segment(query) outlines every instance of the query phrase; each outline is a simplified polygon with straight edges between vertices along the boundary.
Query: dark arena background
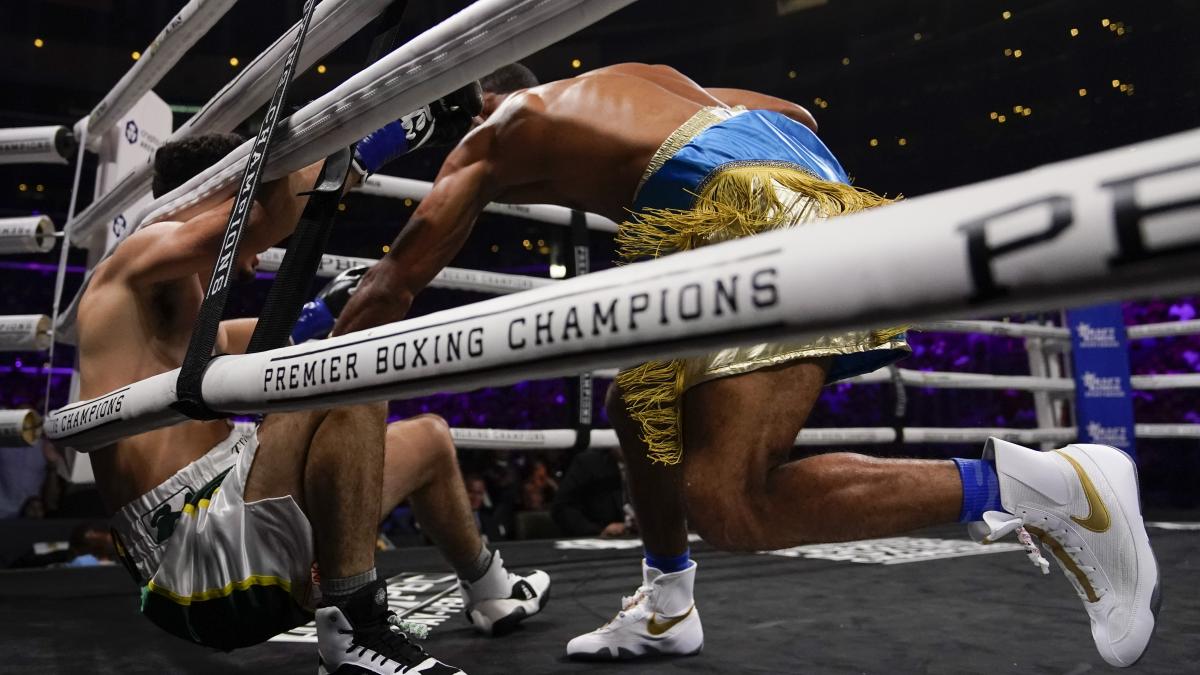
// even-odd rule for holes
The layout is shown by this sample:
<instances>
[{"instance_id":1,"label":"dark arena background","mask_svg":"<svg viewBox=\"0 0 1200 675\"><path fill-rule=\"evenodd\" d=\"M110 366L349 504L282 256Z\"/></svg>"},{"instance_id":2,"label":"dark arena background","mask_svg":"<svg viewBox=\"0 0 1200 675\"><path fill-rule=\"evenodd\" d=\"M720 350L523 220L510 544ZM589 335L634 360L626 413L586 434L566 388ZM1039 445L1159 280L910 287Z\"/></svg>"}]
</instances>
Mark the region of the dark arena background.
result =
<instances>
[{"instance_id":1,"label":"dark arena background","mask_svg":"<svg viewBox=\"0 0 1200 675\"><path fill-rule=\"evenodd\" d=\"M523 60L545 82L620 62L667 63L704 86L745 88L797 102L813 113L823 139L858 185L888 196L914 197L1192 129L1200 118L1200 4L1190 0L1119 2L1080 0L697 0L641 0ZM523 441L510 447L459 447L458 455L479 524L512 569L543 568L554 578L554 601L513 635L493 640L476 636L463 616L453 574L403 505L381 523L379 568L391 577L391 604L431 627L429 650L472 673L1092 673L1112 670L1096 655L1079 602L1056 572L1044 578L1032 571L1017 545L976 546L961 528L941 528L890 539L753 554L725 554L694 540L708 643L696 658L617 664L577 664L562 657L566 640L609 619L635 584L641 550L632 526L625 536L606 538L572 532L555 501L579 449L554 449ZM315 665L313 632L301 628L265 644L227 654L204 650L159 632L137 614L137 589L101 542L106 512L77 457L42 442L0 449L0 580L0 673L306 672ZM1119 307L1128 330L1128 400L1137 426L1129 445L1139 472L1142 505L1162 571L1164 603L1154 643L1131 673L1200 673L1200 295L1127 299ZM120 0L41 0L4 4L0 26L0 128L66 125L87 116L185 3ZM915 375L905 382L884 377L827 386L807 428L904 428L1077 429L1076 393L1021 386L947 388ZM1072 323L1063 311L973 318L1062 329L1062 339L922 329L908 333L913 355L897 365L905 371L1055 378L1084 387L1071 354ZM179 126L301 16L301 1L236 3L154 88ZM574 384L560 378L390 402L392 419L435 413L456 429L567 430L576 426ZM482 216L454 267L561 278L572 254L569 228L489 212ZM69 403L76 353L61 342L52 351L0 352L0 409L45 410ZM415 201L350 193L340 207L328 254L378 259L416 208ZM0 164L0 219L45 214L61 229L68 219L74 172L69 164ZM51 314L60 255L57 245L51 252L0 256L0 315ZM365 30L298 75L289 95L293 107L315 99L361 70L370 38ZM887 457L978 457L982 442L915 442L894 435L886 442L797 446L795 456L846 450ZM432 0L409 3L402 35L415 36L469 4ZM274 274L260 271L258 280L235 287L225 316L257 316ZM484 300L486 293L432 288L417 298L413 316ZM384 173L431 181L446 153L432 149L394 161ZM88 251L73 247L67 255L63 307L75 296L89 263ZM616 265L611 234L590 233L593 269ZM75 212L92 202L97 156L86 154ZM592 399L596 429L609 426L602 404L610 379L596 378ZM853 285L859 270L847 259L843 282ZM262 110L238 128L253 137Z\"/></svg>"}]
</instances>

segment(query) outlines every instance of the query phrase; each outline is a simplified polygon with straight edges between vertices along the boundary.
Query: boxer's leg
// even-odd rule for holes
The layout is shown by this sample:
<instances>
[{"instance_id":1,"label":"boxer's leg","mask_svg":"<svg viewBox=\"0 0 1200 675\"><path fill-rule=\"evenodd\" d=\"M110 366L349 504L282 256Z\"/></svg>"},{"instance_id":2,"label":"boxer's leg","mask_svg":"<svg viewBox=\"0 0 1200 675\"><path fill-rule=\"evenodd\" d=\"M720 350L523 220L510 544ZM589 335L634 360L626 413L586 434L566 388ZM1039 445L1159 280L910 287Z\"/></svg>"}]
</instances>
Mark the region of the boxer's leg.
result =
<instances>
[{"instance_id":1,"label":"boxer's leg","mask_svg":"<svg viewBox=\"0 0 1200 675\"><path fill-rule=\"evenodd\" d=\"M476 628L486 634L501 634L509 631L526 618L540 611L549 597L550 577L541 570L522 576L509 573L498 551L490 551L482 539L472 514L448 425L436 414L388 424L384 462L382 511L384 515L406 498L410 501L417 520L455 570L460 580L468 617Z\"/></svg>"},{"instance_id":2,"label":"boxer's leg","mask_svg":"<svg viewBox=\"0 0 1200 675\"><path fill-rule=\"evenodd\" d=\"M441 418L434 415L425 415L389 424L387 428L383 478L382 517L406 499L410 501L415 515L423 530L462 577L472 579L481 575L483 570L472 573L483 544L471 511L448 426Z\"/></svg>"},{"instance_id":3,"label":"boxer's leg","mask_svg":"<svg viewBox=\"0 0 1200 675\"><path fill-rule=\"evenodd\" d=\"M646 446L641 439L640 426L627 415L624 400L615 382L609 389L606 402L609 419L618 436L625 459L627 480L645 550L642 585L626 601L619 614L600 628L572 639L566 649L568 656L578 659L628 659L651 655L688 655L697 653L703 648L703 628L692 596L697 566L689 560L682 480L684 466L690 460L685 452L681 465L654 464L648 458Z\"/></svg>"},{"instance_id":4,"label":"boxer's leg","mask_svg":"<svg viewBox=\"0 0 1200 675\"><path fill-rule=\"evenodd\" d=\"M682 488L683 469L681 464L667 466L649 461L646 445L641 439L640 425L628 416L620 389L614 382L608 390L606 401L607 413L619 441L625 461L629 494L636 514L638 529L648 556L674 558L681 556L687 552L687 529Z\"/></svg>"},{"instance_id":5,"label":"boxer's leg","mask_svg":"<svg viewBox=\"0 0 1200 675\"><path fill-rule=\"evenodd\" d=\"M353 577L373 570L377 520L374 516L380 512L380 490L363 487L377 484L383 465L385 403L376 403L326 410L268 415L259 430L259 446L246 482L245 501L249 503L265 498L289 496L296 500L312 524L317 558L324 580Z\"/></svg>"},{"instance_id":6,"label":"boxer's leg","mask_svg":"<svg viewBox=\"0 0 1200 675\"><path fill-rule=\"evenodd\" d=\"M878 459L851 453L829 453L789 462L795 439L820 394L829 365L828 359L813 359L706 382L687 391L684 402L685 492L689 521L708 542L723 549L753 551L785 548L805 543L843 541L901 533L927 525L957 521L962 500L962 483L954 461Z\"/></svg>"}]
</instances>

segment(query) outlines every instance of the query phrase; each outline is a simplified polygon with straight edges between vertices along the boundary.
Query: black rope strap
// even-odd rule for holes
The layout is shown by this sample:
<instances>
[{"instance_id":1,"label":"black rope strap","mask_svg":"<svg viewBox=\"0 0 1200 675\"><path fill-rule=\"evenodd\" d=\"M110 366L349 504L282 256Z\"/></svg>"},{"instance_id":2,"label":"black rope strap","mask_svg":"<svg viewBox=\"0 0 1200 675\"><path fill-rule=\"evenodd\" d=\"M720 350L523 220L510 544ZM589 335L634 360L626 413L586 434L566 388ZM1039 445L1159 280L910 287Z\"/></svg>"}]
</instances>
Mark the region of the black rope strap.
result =
<instances>
[{"instance_id":1,"label":"black rope strap","mask_svg":"<svg viewBox=\"0 0 1200 675\"><path fill-rule=\"evenodd\" d=\"M294 231L247 349L248 354L285 346L302 308L328 242L353 154L347 147L325 158L317 183L308 194L309 200ZM370 46L365 65L369 65L395 48L407 2L402 0L391 4L375 22L375 35Z\"/></svg>"},{"instance_id":2,"label":"black rope strap","mask_svg":"<svg viewBox=\"0 0 1200 675\"><path fill-rule=\"evenodd\" d=\"M895 445L898 449L903 447L905 442L904 431L908 421L908 396L906 387L899 369L894 365L890 365L888 369L891 382L893 387L894 403L892 414L892 425L895 435Z\"/></svg>"},{"instance_id":3,"label":"black rope strap","mask_svg":"<svg viewBox=\"0 0 1200 675\"><path fill-rule=\"evenodd\" d=\"M224 416L204 404L201 389L205 370L211 361L220 322L223 315L243 231L261 180L263 170L269 158L270 141L285 103L287 92L295 71L295 65L310 23L316 0L306 0L297 36L287 57L241 178L209 286L199 313L177 383L178 402L171 404L172 408L194 419L216 419Z\"/></svg>"},{"instance_id":4,"label":"black rope strap","mask_svg":"<svg viewBox=\"0 0 1200 675\"><path fill-rule=\"evenodd\" d=\"M594 390L592 374L588 372L568 379L570 421L576 432L574 450L583 450L590 446L590 438L593 425L593 406ZM571 210L570 241L572 253L568 266L568 277L580 276L591 272L589 241L589 234L586 223L586 214L578 210Z\"/></svg>"},{"instance_id":5,"label":"black rope strap","mask_svg":"<svg viewBox=\"0 0 1200 675\"><path fill-rule=\"evenodd\" d=\"M352 155L348 147L326 158L314 188L307 193L309 200L291 238L290 243L271 286L263 309L247 347L248 354L286 346L326 247L343 190Z\"/></svg>"}]
</instances>

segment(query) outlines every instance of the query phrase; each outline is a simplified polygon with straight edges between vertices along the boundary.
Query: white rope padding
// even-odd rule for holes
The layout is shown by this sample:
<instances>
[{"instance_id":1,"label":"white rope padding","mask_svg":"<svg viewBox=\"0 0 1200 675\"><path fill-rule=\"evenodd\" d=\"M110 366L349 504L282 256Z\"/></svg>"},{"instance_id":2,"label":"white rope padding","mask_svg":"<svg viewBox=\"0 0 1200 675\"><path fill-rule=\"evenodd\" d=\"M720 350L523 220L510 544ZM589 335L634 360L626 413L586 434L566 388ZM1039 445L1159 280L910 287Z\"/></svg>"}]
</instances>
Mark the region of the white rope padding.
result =
<instances>
[{"instance_id":1,"label":"white rope padding","mask_svg":"<svg viewBox=\"0 0 1200 675\"><path fill-rule=\"evenodd\" d=\"M1200 373L1186 373L1181 374L1134 375L1130 378L1132 388L1140 390L1159 390L1189 388L1200 388Z\"/></svg>"},{"instance_id":2,"label":"white rope padding","mask_svg":"<svg viewBox=\"0 0 1200 675\"><path fill-rule=\"evenodd\" d=\"M211 131L229 131L264 104L272 94L282 68L282 63L299 27L299 21L243 69L184 124L170 135L168 142ZM315 9L302 51L297 61L297 71L303 72L356 33L394 0L323 0ZM118 214L124 211L150 192L152 181L152 162L140 165L111 190L94 201L65 227L77 241L88 241L92 233L106 226Z\"/></svg>"},{"instance_id":3,"label":"white rope padding","mask_svg":"<svg viewBox=\"0 0 1200 675\"><path fill-rule=\"evenodd\" d=\"M264 173L264 180L271 180L305 166L355 142L364 135L395 120L400 112L416 109L492 72L495 68L519 60L562 39L625 6L634 0L479 0L405 44L283 121ZM242 172L253 141L248 141L225 158L175 190L143 208L130 222L139 224L156 221L230 189Z\"/></svg>"},{"instance_id":4,"label":"white rope padding","mask_svg":"<svg viewBox=\"0 0 1200 675\"><path fill-rule=\"evenodd\" d=\"M1136 339L1200 334L1200 319L1194 320L1127 326L1127 338Z\"/></svg>"},{"instance_id":5,"label":"white rope padding","mask_svg":"<svg viewBox=\"0 0 1200 675\"><path fill-rule=\"evenodd\" d=\"M37 127L0 128L0 164L18 164L37 163L68 164L68 159L62 155L59 149L64 146L63 136L71 132L64 126L37 126Z\"/></svg>"},{"instance_id":6,"label":"white rope padding","mask_svg":"<svg viewBox=\"0 0 1200 675\"><path fill-rule=\"evenodd\" d=\"M143 51L141 56L91 112L89 116L79 121L76 130L79 134L82 125L86 124L89 130L88 149L97 152L106 132L122 117L129 112L146 93L153 88L192 46L235 4L237 0L190 0Z\"/></svg>"},{"instance_id":7,"label":"white rope padding","mask_svg":"<svg viewBox=\"0 0 1200 675\"><path fill-rule=\"evenodd\" d=\"M934 371L921 371L899 368L898 370L901 381L907 386L946 389L969 389L1042 391L1051 392L1073 392L1075 388L1073 380L1065 378L1057 378ZM853 383L864 384L887 383L893 381L889 369L884 368L847 380Z\"/></svg>"},{"instance_id":8,"label":"white rope padding","mask_svg":"<svg viewBox=\"0 0 1200 675\"><path fill-rule=\"evenodd\" d=\"M53 222L47 215L7 218L0 218L0 254L46 253L52 249L56 241L57 231Z\"/></svg>"},{"instance_id":9,"label":"white rope padding","mask_svg":"<svg viewBox=\"0 0 1200 675\"><path fill-rule=\"evenodd\" d=\"M1140 423L1135 426L1137 438L1158 439L1180 439L1189 438L1200 439L1200 424L1158 424Z\"/></svg>"},{"instance_id":10,"label":"white rope padding","mask_svg":"<svg viewBox=\"0 0 1200 675\"><path fill-rule=\"evenodd\" d=\"M29 409L16 409L14 410L0 410L0 445L9 446L16 444L27 446L33 445L41 438L42 418L36 411Z\"/></svg>"},{"instance_id":11,"label":"white rope padding","mask_svg":"<svg viewBox=\"0 0 1200 675\"><path fill-rule=\"evenodd\" d=\"M518 450L523 449L569 449L575 446L577 431L570 429L526 430L485 428L451 428L451 434L457 448L464 449ZM983 442L992 437L1029 445L1044 442L1071 443L1077 438L1077 430L1068 426L1044 429L976 428L934 428L910 427L904 429L904 443L970 443ZM860 428L822 428L802 429L794 443L799 446L887 444L897 442L895 429L882 427L864 427ZM590 429L590 447L603 448L616 448L619 444L615 432L611 429Z\"/></svg>"},{"instance_id":12,"label":"white rope padding","mask_svg":"<svg viewBox=\"0 0 1200 675\"><path fill-rule=\"evenodd\" d=\"M51 342L50 325L50 317L46 315L9 315L0 317L0 352L40 351L47 349Z\"/></svg>"},{"instance_id":13,"label":"white rope padding","mask_svg":"<svg viewBox=\"0 0 1200 675\"><path fill-rule=\"evenodd\" d=\"M307 409L476 388L710 351L718 347L774 340L803 340L860 327L1041 310L1133 295L1183 294L1200 287L1200 269L1186 247L1200 245L1200 210L1184 207L1150 224L1170 228L1169 253L1152 246L1153 264L1114 264L1121 254L1111 182L1121 180L1153 188L1142 208L1184 203L1200 195L1200 130L1111 151L798 228L766 233L562 281L553 285L419 317L336 338L247 355L217 357L206 369L202 398L212 409L232 414ZM178 371L170 371L52 413L46 422L48 437L84 449L186 419L171 409ZM1022 245L994 258L981 258L980 238L995 246L1016 240ZM855 264L855 283L844 283L847 261ZM1051 214L1057 226L1043 237L1029 237L1048 228ZM1045 209L1042 198L1051 200L1055 211Z\"/></svg>"},{"instance_id":14,"label":"white rope padding","mask_svg":"<svg viewBox=\"0 0 1200 675\"><path fill-rule=\"evenodd\" d=\"M412 179L376 174L370 176L353 190L364 194L399 199L423 200L431 191L433 183ZM512 204L490 203L482 209L486 212L512 216L551 224L567 226L571 224L572 210L561 206L546 204ZM615 233L618 227L617 223L603 216L592 213L585 214L587 229Z\"/></svg>"},{"instance_id":15,"label":"white rope padding","mask_svg":"<svg viewBox=\"0 0 1200 675\"><path fill-rule=\"evenodd\" d=\"M430 287L452 290L458 290L504 294L508 294L554 284L555 280L546 278L490 272L470 269L446 267L429 283ZM326 278L335 276L348 269L358 266L372 266L379 261L373 259L325 254L322 257L315 276ZM259 263L257 267L258 271L277 272L286 251L279 248L271 248L259 255Z\"/></svg>"},{"instance_id":16,"label":"white rope padding","mask_svg":"<svg viewBox=\"0 0 1200 675\"><path fill-rule=\"evenodd\" d=\"M1027 323L1015 323L1003 321L938 321L925 323L915 328L921 331L958 333L970 333L1010 337L1030 337L1057 340L1070 340L1070 333L1068 329L1059 327Z\"/></svg>"}]
</instances>

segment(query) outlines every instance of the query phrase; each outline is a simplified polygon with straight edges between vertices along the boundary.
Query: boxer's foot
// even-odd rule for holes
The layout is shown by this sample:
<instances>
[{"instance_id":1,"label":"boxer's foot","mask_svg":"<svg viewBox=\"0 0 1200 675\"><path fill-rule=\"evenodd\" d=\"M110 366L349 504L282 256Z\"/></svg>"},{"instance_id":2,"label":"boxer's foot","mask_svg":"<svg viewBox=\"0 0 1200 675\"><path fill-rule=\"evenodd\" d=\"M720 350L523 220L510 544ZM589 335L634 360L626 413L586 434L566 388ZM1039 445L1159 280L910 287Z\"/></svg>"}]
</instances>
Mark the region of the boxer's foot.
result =
<instances>
[{"instance_id":1,"label":"boxer's foot","mask_svg":"<svg viewBox=\"0 0 1200 675\"><path fill-rule=\"evenodd\" d=\"M460 669L448 665L434 658L402 632L395 614L388 609L385 582L381 578L340 605L318 608L315 621L318 635L319 666L318 675L383 674L393 675L398 672L426 675L465 675Z\"/></svg>"},{"instance_id":2,"label":"boxer's foot","mask_svg":"<svg viewBox=\"0 0 1200 675\"><path fill-rule=\"evenodd\" d=\"M499 552L494 551L487 573L473 582L459 581L468 619L481 633L497 636L509 633L523 620L539 612L549 601L550 579L545 572L537 570L523 577L506 571Z\"/></svg>"},{"instance_id":3,"label":"boxer's foot","mask_svg":"<svg viewBox=\"0 0 1200 675\"><path fill-rule=\"evenodd\" d=\"M667 574L646 566L643 561L643 583L634 595L623 599L623 609L612 620L592 632L576 637L568 643L566 651L570 658L584 660L623 660L652 655L692 655L700 652L703 646L703 631L698 612L694 606L693 593L696 565L693 561L686 570Z\"/></svg>"},{"instance_id":4,"label":"boxer's foot","mask_svg":"<svg viewBox=\"0 0 1200 675\"><path fill-rule=\"evenodd\" d=\"M994 438L985 445L984 459L994 455L1000 486L1001 501L1007 513L987 511L984 522L971 524L972 536L990 542L1015 530L1032 558L1047 573L1048 565L1029 535L1033 535L1050 552L1082 600L1090 618L1093 638L1104 660L1115 667L1131 666L1144 654L1154 630L1160 599L1158 568L1142 521L1135 464L1126 454L1109 446L1076 444L1050 452L1039 452Z\"/></svg>"}]
</instances>

